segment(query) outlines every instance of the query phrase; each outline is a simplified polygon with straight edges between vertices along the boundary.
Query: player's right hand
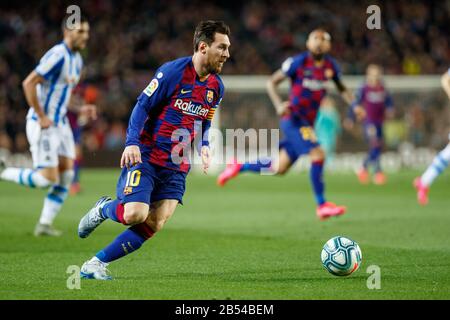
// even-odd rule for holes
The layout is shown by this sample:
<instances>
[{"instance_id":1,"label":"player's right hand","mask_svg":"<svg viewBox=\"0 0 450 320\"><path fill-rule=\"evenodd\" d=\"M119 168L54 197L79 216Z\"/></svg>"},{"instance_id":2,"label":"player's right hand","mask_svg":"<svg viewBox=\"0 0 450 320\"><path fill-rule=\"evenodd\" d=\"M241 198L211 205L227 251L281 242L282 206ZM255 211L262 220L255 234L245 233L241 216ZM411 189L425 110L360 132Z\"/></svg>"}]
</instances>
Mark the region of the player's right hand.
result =
<instances>
[{"instance_id":1,"label":"player's right hand","mask_svg":"<svg viewBox=\"0 0 450 320\"><path fill-rule=\"evenodd\" d=\"M289 113L289 101L284 101L276 106L276 111L279 116L281 116Z\"/></svg>"},{"instance_id":2,"label":"player's right hand","mask_svg":"<svg viewBox=\"0 0 450 320\"><path fill-rule=\"evenodd\" d=\"M128 169L129 168L139 163L142 163L140 150L138 146L134 145L130 145L125 148L122 155L120 163L120 167L123 168L125 165Z\"/></svg>"},{"instance_id":3,"label":"player's right hand","mask_svg":"<svg viewBox=\"0 0 450 320\"><path fill-rule=\"evenodd\" d=\"M354 126L354 121L352 119L348 118L346 118L345 120L344 118L343 124L344 128L349 131L353 130Z\"/></svg>"},{"instance_id":4,"label":"player's right hand","mask_svg":"<svg viewBox=\"0 0 450 320\"><path fill-rule=\"evenodd\" d=\"M38 118L40 119L38 120L40 125L42 129L46 129L50 127L53 123L46 115L43 116Z\"/></svg>"},{"instance_id":5,"label":"player's right hand","mask_svg":"<svg viewBox=\"0 0 450 320\"><path fill-rule=\"evenodd\" d=\"M358 121L360 121L364 120L366 116L366 112L364 108L360 106L356 106L354 109L354 113Z\"/></svg>"}]
</instances>

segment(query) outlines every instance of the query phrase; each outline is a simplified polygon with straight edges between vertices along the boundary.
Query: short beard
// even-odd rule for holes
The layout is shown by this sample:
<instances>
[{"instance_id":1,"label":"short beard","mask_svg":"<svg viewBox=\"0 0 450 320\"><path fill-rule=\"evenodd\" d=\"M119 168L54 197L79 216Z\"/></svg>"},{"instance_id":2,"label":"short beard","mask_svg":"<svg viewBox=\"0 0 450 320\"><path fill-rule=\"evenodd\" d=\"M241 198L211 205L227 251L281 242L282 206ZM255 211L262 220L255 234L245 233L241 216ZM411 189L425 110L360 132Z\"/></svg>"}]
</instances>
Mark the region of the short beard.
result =
<instances>
[{"instance_id":1,"label":"short beard","mask_svg":"<svg viewBox=\"0 0 450 320\"><path fill-rule=\"evenodd\" d=\"M220 70L219 70L211 64L208 64L206 68L206 70L208 73L209 74L216 74L220 72Z\"/></svg>"},{"instance_id":2,"label":"short beard","mask_svg":"<svg viewBox=\"0 0 450 320\"><path fill-rule=\"evenodd\" d=\"M316 61L322 60L325 54L323 53L316 54L312 53L313 59Z\"/></svg>"}]
</instances>

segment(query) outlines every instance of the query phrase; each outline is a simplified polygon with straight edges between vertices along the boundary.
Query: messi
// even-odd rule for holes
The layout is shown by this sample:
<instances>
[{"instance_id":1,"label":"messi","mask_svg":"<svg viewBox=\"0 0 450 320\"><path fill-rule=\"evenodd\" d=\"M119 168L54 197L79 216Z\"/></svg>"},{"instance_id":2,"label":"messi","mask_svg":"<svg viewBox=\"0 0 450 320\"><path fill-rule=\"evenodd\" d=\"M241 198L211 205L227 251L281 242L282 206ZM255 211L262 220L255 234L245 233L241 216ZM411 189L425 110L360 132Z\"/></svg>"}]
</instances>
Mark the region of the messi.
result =
<instances>
[{"instance_id":1,"label":"messi","mask_svg":"<svg viewBox=\"0 0 450 320\"><path fill-rule=\"evenodd\" d=\"M192 103L192 101L187 102L183 102L183 100L178 98L175 102L174 106L179 108L179 109L183 111L183 113L193 115L197 115L202 117L206 117L210 109L206 108L202 108L204 107L200 104L196 104Z\"/></svg>"}]
</instances>

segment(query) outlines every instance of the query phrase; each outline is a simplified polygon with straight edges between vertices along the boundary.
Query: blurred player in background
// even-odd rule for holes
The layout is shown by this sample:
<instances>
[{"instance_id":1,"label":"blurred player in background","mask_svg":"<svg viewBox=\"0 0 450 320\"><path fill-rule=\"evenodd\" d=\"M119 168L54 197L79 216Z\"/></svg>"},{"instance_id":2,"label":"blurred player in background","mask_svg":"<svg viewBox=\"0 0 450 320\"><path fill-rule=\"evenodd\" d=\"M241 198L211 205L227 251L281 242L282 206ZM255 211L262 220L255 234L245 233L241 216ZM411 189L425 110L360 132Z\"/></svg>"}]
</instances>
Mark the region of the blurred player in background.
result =
<instances>
[{"instance_id":1,"label":"blurred player in background","mask_svg":"<svg viewBox=\"0 0 450 320\"><path fill-rule=\"evenodd\" d=\"M67 23L68 17L63 20L63 41L50 49L42 58L37 66L22 83L27 102L30 107L27 117L26 133L30 146L33 162L33 169L5 167L0 168L0 179L10 181L31 188L50 188L45 198L40 218L34 231L35 236L47 235L52 236L61 236L61 231L54 229L52 225L66 198L74 176L73 165L75 154L74 138L66 114L72 91L79 81L83 63L82 58L79 51L86 47L89 36L89 25L86 19L81 17L80 22L72 26ZM90 118L96 118L95 106L82 106L80 111Z\"/></svg>"},{"instance_id":2,"label":"blurred player in background","mask_svg":"<svg viewBox=\"0 0 450 320\"><path fill-rule=\"evenodd\" d=\"M225 90L218 74L229 57L229 27L220 21L203 21L197 26L194 36L194 54L164 64L156 72L152 81L139 97L132 113L127 131L126 146L120 162L123 169L117 185L117 200L103 196L88 213L80 221L78 233L81 238L85 238L107 218L130 227L109 245L83 264L80 277L104 280L111 279L106 268L108 264L140 248L142 244L160 230L171 216L182 199L185 189L185 180L190 168L189 160L181 147L190 145L199 132L202 136L199 147L205 174L210 164L208 133L215 111L220 103ZM186 140L180 141L177 133L184 134Z\"/></svg>"},{"instance_id":3,"label":"blurred player in background","mask_svg":"<svg viewBox=\"0 0 450 320\"><path fill-rule=\"evenodd\" d=\"M314 125L319 107L326 93L325 84L328 80L332 80L346 102L350 104L353 99L353 95L342 83L340 70L334 59L327 54L331 48L331 37L327 32L321 29L316 29L309 34L306 44L308 51L287 59L283 64L281 69L277 70L271 77L267 85L268 93L277 112L282 117L280 126L285 138L280 144L279 161L275 163L258 160L256 164L248 163L240 164L236 162L228 165L226 169L218 176L218 183L221 187L228 181L242 172L250 171L259 173L263 169L269 169L280 175L286 173L299 157L308 154L311 160L310 178L317 204L317 216L322 219L343 214L347 209L343 206L339 206L327 201L324 194L323 170L325 155L317 140L314 129ZM291 85L289 101L283 101L277 90L278 85L287 79L291 79Z\"/></svg>"},{"instance_id":4,"label":"blurred player in background","mask_svg":"<svg viewBox=\"0 0 450 320\"><path fill-rule=\"evenodd\" d=\"M341 133L341 124L340 117L339 113L336 108L334 99L330 97L326 97L322 100L315 124L315 131L318 140L325 153L326 157L326 164L327 166L331 165L335 155L338 135Z\"/></svg>"},{"instance_id":5,"label":"blurred player in background","mask_svg":"<svg viewBox=\"0 0 450 320\"><path fill-rule=\"evenodd\" d=\"M373 180L374 184L381 185L386 183L386 176L383 172L381 166L380 161L383 145L383 124L386 118L393 118L394 114L392 99L382 80L383 71L380 65L371 64L367 67L366 74L366 80L362 86L357 91L355 100L353 101L349 110L349 116L344 123L345 127L349 130L353 129L355 118L364 122L364 134L369 146L369 152L357 174L360 183L365 184L369 183L370 176L368 167L372 166L374 175Z\"/></svg>"},{"instance_id":6,"label":"blurred player in background","mask_svg":"<svg viewBox=\"0 0 450 320\"><path fill-rule=\"evenodd\" d=\"M75 145L75 153L76 155L74 163L74 177L69 190L71 195L75 195L81 192L80 177L80 172L82 164L83 159L82 138L82 134L84 127L88 124L90 119L86 113L81 113L74 110L68 109L67 116L73 133ZM96 87L92 85L88 85L82 88L81 89L79 85L73 92L74 96L79 96L80 101L81 99L86 104L91 105L95 105L98 95L98 91Z\"/></svg>"},{"instance_id":7,"label":"blurred player in background","mask_svg":"<svg viewBox=\"0 0 450 320\"><path fill-rule=\"evenodd\" d=\"M450 141L445 148L437 154L430 165L422 175L421 177L417 177L414 181L414 185L416 189L417 193L417 200L419 204L424 205L428 204L428 193L430 187L434 181L444 170L448 166L450 162ZM441 77L442 86L450 100L450 67L447 72ZM449 141L450 139L450 133L449 135Z\"/></svg>"}]
</instances>

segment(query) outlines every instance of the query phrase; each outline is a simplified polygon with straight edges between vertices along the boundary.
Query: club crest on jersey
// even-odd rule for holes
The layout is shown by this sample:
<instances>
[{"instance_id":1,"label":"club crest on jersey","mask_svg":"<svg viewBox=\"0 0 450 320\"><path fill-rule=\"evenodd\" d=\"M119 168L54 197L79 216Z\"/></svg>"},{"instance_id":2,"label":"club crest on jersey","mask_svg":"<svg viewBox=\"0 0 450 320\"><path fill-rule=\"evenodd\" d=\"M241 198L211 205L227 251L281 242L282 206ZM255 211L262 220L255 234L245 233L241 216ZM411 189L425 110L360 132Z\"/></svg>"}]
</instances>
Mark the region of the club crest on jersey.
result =
<instances>
[{"instance_id":1,"label":"club crest on jersey","mask_svg":"<svg viewBox=\"0 0 450 320\"><path fill-rule=\"evenodd\" d=\"M208 103L212 103L214 99L214 91L212 90L207 89L206 92L207 93L206 96Z\"/></svg>"},{"instance_id":2,"label":"club crest on jersey","mask_svg":"<svg viewBox=\"0 0 450 320\"><path fill-rule=\"evenodd\" d=\"M150 83L144 90L143 92L149 97L155 92L159 85L159 83L157 79L153 79Z\"/></svg>"}]
</instances>

